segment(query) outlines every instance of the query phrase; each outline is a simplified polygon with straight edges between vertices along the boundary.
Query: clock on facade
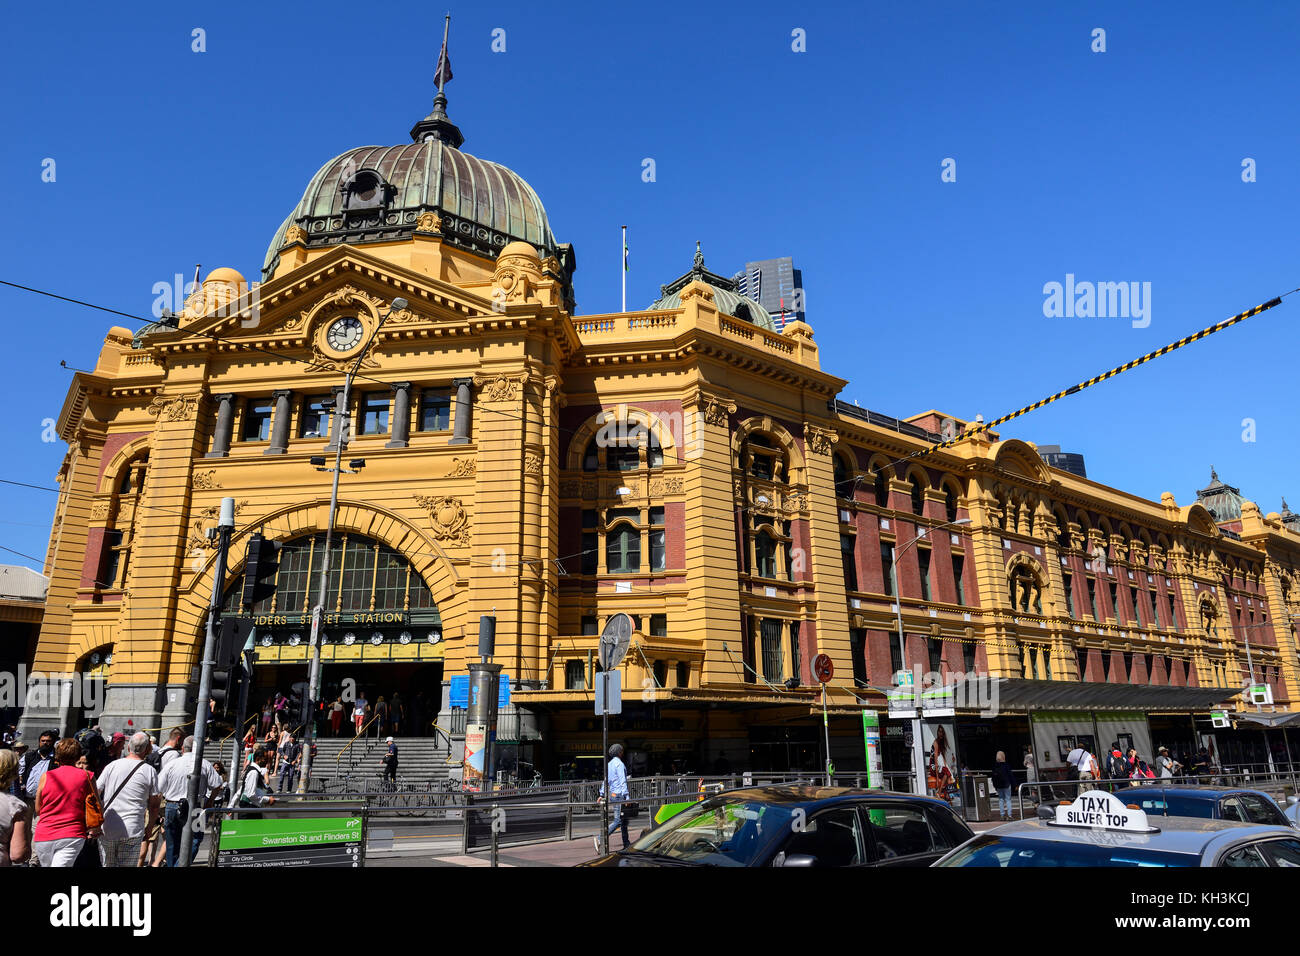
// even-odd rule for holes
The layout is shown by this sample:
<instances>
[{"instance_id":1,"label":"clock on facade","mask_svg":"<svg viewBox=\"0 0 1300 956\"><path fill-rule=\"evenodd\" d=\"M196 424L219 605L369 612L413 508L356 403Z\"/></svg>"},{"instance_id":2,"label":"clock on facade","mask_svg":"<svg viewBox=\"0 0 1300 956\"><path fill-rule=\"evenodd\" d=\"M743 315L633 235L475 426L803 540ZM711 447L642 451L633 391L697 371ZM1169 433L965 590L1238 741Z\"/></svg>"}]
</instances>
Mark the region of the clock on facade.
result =
<instances>
[{"instance_id":1,"label":"clock on facade","mask_svg":"<svg viewBox=\"0 0 1300 956\"><path fill-rule=\"evenodd\" d=\"M339 352L349 352L361 343L364 329L360 319L351 316L347 316L335 320L329 327L326 334L326 340L329 346Z\"/></svg>"}]
</instances>

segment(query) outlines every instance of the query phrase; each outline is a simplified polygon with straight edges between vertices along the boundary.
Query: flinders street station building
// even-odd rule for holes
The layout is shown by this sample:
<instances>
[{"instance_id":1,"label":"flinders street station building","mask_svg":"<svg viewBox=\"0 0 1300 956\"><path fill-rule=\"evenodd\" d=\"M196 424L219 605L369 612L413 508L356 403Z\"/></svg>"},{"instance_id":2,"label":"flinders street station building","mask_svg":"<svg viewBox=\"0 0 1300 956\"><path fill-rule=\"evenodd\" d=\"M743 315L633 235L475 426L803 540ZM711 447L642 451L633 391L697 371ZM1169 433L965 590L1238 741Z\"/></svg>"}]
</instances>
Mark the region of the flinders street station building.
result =
<instances>
[{"instance_id":1,"label":"flinders street station building","mask_svg":"<svg viewBox=\"0 0 1300 956\"><path fill-rule=\"evenodd\" d=\"M1300 758L1300 658L1300 517L1266 512L1217 478L1198 494L1148 500L1047 465L1033 445L935 410L899 419L839 400L854 362L824 359L808 322L777 324L760 303L684 247L681 272L645 310L583 315L574 297L575 249L553 236L541 199L517 172L467 153L441 95L402 145L357 147L322 164L271 240L260 277L214 269L178 315L139 329L109 328L93 371L76 374L57 423L67 447L47 561L50 588L32 670L100 682L94 709L57 698L25 708L22 730L161 728L193 721L207 610L217 569L214 528L222 498L234 498L237 516L223 588L228 616L251 618L255 666L250 706L304 683L333 478L311 461L346 444L334 533L323 633L323 696L331 701L351 682L371 701L398 693L409 715L401 734L464 733L464 685L483 614L496 617L495 661L502 665L500 752L534 764L548 777L597 767L602 737L592 708L599 635L609 615L627 612L636 628L622 667L623 706L611 733L626 746L631 772L814 769L823 766L822 691L811 662L825 653L835 668L826 690L831 756L838 771L863 767L863 711L879 714L886 771L908 769L907 724L887 717L895 672L908 669L936 684L990 677L997 701L961 699L941 718L963 764L987 768L1000 748L1015 765L1031 745L1041 771L1062 767L1061 742L1088 738L1099 748L1127 734L1144 757L1208 745L1224 763ZM255 533L281 543L274 580L252 609L240 605L247 542ZM343 376L377 328L342 409ZM1256 706L1242 689L1267 687Z\"/></svg>"}]
</instances>

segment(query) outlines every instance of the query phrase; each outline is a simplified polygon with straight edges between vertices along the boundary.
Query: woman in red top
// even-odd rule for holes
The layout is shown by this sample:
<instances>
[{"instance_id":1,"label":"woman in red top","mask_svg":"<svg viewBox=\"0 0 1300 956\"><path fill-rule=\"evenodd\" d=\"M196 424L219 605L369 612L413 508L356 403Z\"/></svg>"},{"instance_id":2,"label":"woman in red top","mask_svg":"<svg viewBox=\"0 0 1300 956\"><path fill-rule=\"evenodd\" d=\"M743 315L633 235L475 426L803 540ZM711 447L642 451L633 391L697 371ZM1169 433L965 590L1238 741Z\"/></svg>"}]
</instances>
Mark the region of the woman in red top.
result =
<instances>
[{"instance_id":1,"label":"woman in red top","mask_svg":"<svg viewBox=\"0 0 1300 956\"><path fill-rule=\"evenodd\" d=\"M74 738L64 738L56 744L54 752L55 766L46 772L39 786L35 801L36 826L33 836L33 848L42 867L72 867L83 847L88 836L97 836L99 831L89 832L86 823L86 797L95 792L92 774L77 767L76 763L81 754L81 747Z\"/></svg>"}]
</instances>

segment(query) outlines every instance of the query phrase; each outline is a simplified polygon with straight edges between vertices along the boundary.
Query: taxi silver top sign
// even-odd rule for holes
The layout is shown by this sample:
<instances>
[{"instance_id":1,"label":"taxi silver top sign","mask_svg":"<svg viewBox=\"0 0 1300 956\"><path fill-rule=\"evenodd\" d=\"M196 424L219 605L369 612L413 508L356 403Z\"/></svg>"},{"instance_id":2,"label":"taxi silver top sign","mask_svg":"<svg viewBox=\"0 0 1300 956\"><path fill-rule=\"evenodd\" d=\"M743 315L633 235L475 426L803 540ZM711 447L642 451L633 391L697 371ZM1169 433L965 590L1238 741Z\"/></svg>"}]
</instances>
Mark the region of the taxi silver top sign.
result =
<instances>
[{"instance_id":1,"label":"taxi silver top sign","mask_svg":"<svg viewBox=\"0 0 1300 956\"><path fill-rule=\"evenodd\" d=\"M1116 794L1095 790L1081 793L1074 801L1065 801L1057 806L1053 825L1061 827L1100 829L1136 833L1157 833L1160 829L1149 825L1146 813L1140 809L1128 806Z\"/></svg>"},{"instance_id":2,"label":"taxi silver top sign","mask_svg":"<svg viewBox=\"0 0 1300 956\"><path fill-rule=\"evenodd\" d=\"M608 671L618 667L626 655L633 632L633 622L628 614L619 612L609 618L602 632L599 645L599 659L602 669Z\"/></svg>"}]
</instances>

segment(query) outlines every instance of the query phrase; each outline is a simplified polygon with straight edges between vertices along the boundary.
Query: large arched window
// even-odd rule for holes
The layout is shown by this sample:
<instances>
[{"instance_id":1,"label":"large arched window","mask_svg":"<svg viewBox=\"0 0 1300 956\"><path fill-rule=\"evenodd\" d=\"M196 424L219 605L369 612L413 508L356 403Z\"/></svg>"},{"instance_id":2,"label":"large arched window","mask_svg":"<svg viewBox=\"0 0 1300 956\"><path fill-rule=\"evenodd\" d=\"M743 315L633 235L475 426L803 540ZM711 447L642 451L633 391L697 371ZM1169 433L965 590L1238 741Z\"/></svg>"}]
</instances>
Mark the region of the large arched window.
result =
<instances>
[{"instance_id":1,"label":"large arched window","mask_svg":"<svg viewBox=\"0 0 1300 956\"><path fill-rule=\"evenodd\" d=\"M762 531L755 538L755 573L760 577L773 579L777 577L777 543L767 531Z\"/></svg>"},{"instance_id":2,"label":"large arched window","mask_svg":"<svg viewBox=\"0 0 1300 956\"><path fill-rule=\"evenodd\" d=\"M391 611L430 612L436 615L436 606L428 586L401 554L370 538L345 532L334 536L331 545L331 558L326 590L325 613L358 613ZM317 599L325 549L324 533L287 542L281 547L272 590L252 608L254 615L290 615L309 614ZM227 591L223 610L230 615L244 613L239 604L244 586L242 573Z\"/></svg>"},{"instance_id":3,"label":"large arched window","mask_svg":"<svg viewBox=\"0 0 1300 956\"><path fill-rule=\"evenodd\" d=\"M640 530L629 522L620 522L606 532L606 568L608 573L631 573L640 571Z\"/></svg>"},{"instance_id":4,"label":"large arched window","mask_svg":"<svg viewBox=\"0 0 1300 956\"><path fill-rule=\"evenodd\" d=\"M883 468L877 470L874 479L874 492L876 504L880 507L888 507L889 503L889 480Z\"/></svg>"},{"instance_id":5,"label":"large arched window","mask_svg":"<svg viewBox=\"0 0 1300 956\"><path fill-rule=\"evenodd\" d=\"M923 515L924 509L924 489L919 479L914 475L909 478L911 489L910 496L912 513L918 515Z\"/></svg>"},{"instance_id":6,"label":"large arched window","mask_svg":"<svg viewBox=\"0 0 1300 956\"><path fill-rule=\"evenodd\" d=\"M944 486L945 498L945 511L948 523L956 522L958 515L958 497L957 493L950 483Z\"/></svg>"},{"instance_id":7,"label":"large arched window","mask_svg":"<svg viewBox=\"0 0 1300 956\"><path fill-rule=\"evenodd\" d=\"M837 454L833 457L834 480L836 495L841 498L848 498L852 496L853 490L853 478L852 469L844 456Z\"/></svg>"}]
</instances>

